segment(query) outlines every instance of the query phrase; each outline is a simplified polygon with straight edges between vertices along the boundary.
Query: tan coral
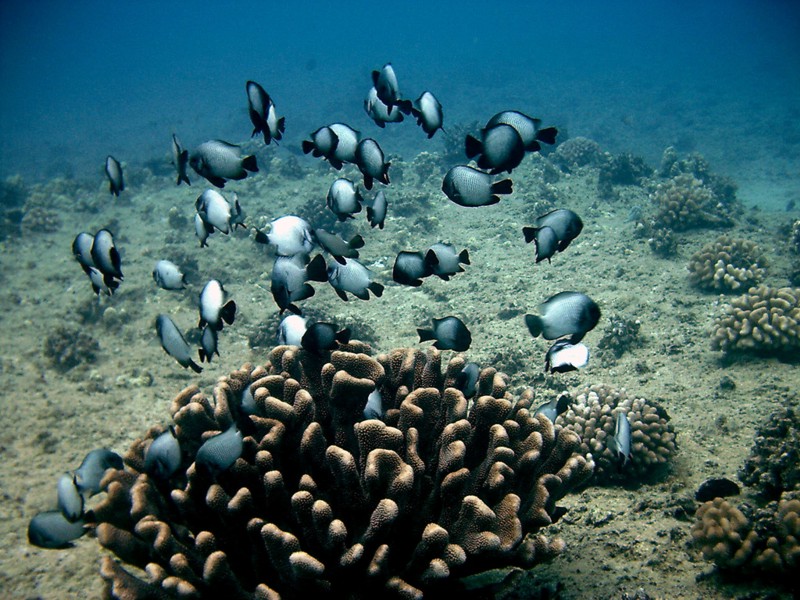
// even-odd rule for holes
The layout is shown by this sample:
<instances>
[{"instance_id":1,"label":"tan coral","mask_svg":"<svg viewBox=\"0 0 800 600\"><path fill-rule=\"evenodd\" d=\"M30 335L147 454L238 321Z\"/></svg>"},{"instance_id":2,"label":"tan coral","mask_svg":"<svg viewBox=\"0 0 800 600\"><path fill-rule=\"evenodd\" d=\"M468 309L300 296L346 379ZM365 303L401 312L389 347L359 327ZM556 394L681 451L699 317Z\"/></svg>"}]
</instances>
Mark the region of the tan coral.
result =
<instances>
[{"instance_id":1,"label":"tan coral","mask_svg":"<svg viewBox=\"0 0 800 600\"><path fill-rule=\"evenodd\" d=\"M263 367L246 366L219 380L210 398L193 386L178 394L171 409L186 462L169 484L155 483L141 472L144 451L160 430L155 428L132 446L126 458L127 470L110 473L104 482L107 495L94 512L99 541L124 561L148 572L144 581L112 561L104 561L102 571L112 598L232 597L241 598L369 597L420 598L429 591L445 589L460 577L499 567L530 567L563 551L563 541L546 537L539 531L552 522L558 500L591 476L593 461L577 452L581 443L574 431L556 429L545 417L532 415L530 394L515 399L507 392L507 378L489 367L481 372L478 395L471 404L452 384L465 361L461 355L442 368L440 352L401 349L373 359L356 346L319 358L296 348L277 347ZM228 427L233 421L245 432L242 457L214 481L191 461L203 440ZM363 420L365 398L376 388L384 398L385 420ZM255 414L242 412L243 397L249 393L255 401Z\"/></svg>"},{"instance_id":2,"label":"tan coral","mask_svg":"<svg viewBox=\"0 0 800 600\"><path fill-rule=\"evenodd\" d=\"M712 347L723 352L746 351L791 352L800 348L800 288L774 288L763 285L749 289L748 293L735 299L724 307L724 312L716 320L712 330Z\"/></svg>"},{"instance_id":3,"label":"tan coral","mask_svg":"<svg viewBox=\"0 0 800 600\"><path fill-rule=\"evenodd\" d=\"M722 227L729 226L733 223L733 219L723 203L718 200L711 188L707 186L699 179L690 174L680 174L659 184L651 196L651 200L655 206L656 210L654 221L655 228L663 228L680 231L704 227Z\"/></svg>"},{"instance_id":4,"label":"tan coral","mask_svg":"<svg viewBox=\"0 0 800 600\"><path fill-rule=\"evenodd\" d=\"M747 240L735 239L728 236L721 236L714 242L706 245L691 257L688 266L690 280L692 284L702 289L726 292L749 288L761 282L766 275L768 262L758 245Z\"/></svg>"}]
</instances>

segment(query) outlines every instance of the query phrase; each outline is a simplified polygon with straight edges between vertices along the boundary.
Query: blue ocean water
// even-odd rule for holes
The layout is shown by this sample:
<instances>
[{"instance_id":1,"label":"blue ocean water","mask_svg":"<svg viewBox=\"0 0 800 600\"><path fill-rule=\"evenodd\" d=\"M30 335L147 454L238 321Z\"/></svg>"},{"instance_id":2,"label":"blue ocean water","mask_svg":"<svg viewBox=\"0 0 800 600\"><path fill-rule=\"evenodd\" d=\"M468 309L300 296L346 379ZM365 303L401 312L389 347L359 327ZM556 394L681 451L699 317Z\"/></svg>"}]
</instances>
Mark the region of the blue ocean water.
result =
<instances>
[{"instance_id":1,"label":"blue ocean water","mask_svg":"<svg viewBox=\"0 0 800 600\"><path fill-rule=\"evenodd\" d=\"M776 175L800 178L791 166L800 156L800 68L800 5L791 1L532 2L309 2L197 1L185 3L38 0L0 3L0 176L21 173L28 182L60 175L101 180L105 155L112 154L132 166L167 156L172 131L189 147L213 137L239 142L250 136L244 85L247 78L260 82L273 97L280 113L287 115L287 147L296 149L301 139L323 124L342 119L357 128L375 130L362 108L371 70L391 61L400 79L401 92L414 97L429 88L444 104L446 124L482 121L498 110L514 108L539 117L570 134L590 137L610 151L632 151L655 163L666 146L703 152L721 172L744 178L759 164L789 161ZM407 127L392 137L400 153L417 134ZM800 193L800 182L788 186Z\"/></svg>"}]
</instances>

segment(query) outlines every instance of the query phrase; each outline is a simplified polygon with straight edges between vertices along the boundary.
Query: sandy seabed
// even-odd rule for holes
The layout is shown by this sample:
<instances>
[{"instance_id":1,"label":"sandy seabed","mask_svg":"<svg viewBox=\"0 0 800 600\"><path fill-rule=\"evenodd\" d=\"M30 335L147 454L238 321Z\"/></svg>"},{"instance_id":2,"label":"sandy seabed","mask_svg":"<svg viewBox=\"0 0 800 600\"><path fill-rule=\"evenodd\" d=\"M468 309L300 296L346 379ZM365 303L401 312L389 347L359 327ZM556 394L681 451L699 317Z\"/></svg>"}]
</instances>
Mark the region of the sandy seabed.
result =
<instances>
[{"instance_id":1,"label":"sandy seabed","mask_svg":"<svg viewBox=\"0 0 800 600\"><path fill-rule=\"evenodd\" d=\"M618 201L598 199L596 169L583 168L546 187L541 183L541 157L529 157L513 175L515 193L490 208L466 209L449 202L440 190L444 165L437 155L425 154L406 162L395 159L385 230L371 230L362 215L335 230L346 236L361 232L367 242L360 255L386 289L382 299L341 301L327 284L317 284L317 294L302 305L312 316L351 327L354 337L368 339L378 351L417 344L416 328L426 326L431 318L455 314L465 321L474 335L468 358L509 373L514 389L533 384L543 401L562 389L604 383L660 403L670 414L680 445L670 473L659 481L620 487L590 487L561 501L570 511L547 532L560 535L568 542L564 555L523 575L514 594L528 598L539 585L560 586L558 599L617 598L641 589L656 599L790 598L789 593L760 582L725 582L689 544L691 523L676 511L707 477L735 476L752 446L755 429L784 402L796 402L800 379L797 365L752 355L725 362L710 346L710 328L725 299L690 287L686 266L689 256L721 233L705 229L679 234L678 257L659 259L627 218L632 205L650 208L646 189L621 187ZM170 398L192 381L209 391L218 377L247 362L262 363L273 340L278 313L268 288L272 257L246 231L210 237L208 248L199 248L192 225L195 198L207 186L195 176L192 187L176 187L170 173L128 173L129 189L115 200L104 185L88 190L58 179L39 188L61 222L52 232L29 229L2 242L0 281L4 310L0 317L0 373L3 379L0 478L0 595L4 598L100 598L104 587L97 571L102 550L88 535L66 550L43 550L27 544L26 527L32 515L55 506L55 482L62 472L76 468L87 452L103 445L122 453L153 424L167 424ZM596 352L589 367L574 374L541 377L547 341L531 339L521 316L563 289L585 291L600 304L605 317L585 341L595 349L611 315L641 320L641 343L617 360L604 359ZM327 225L331 224L324 197L336 172L309 158L291 159L270 149L259 154L263 173L225 188L238 193L250 226L261 227L273 218L311 207ZM155 315L167 312L184 331L197 326L197 294L207 279L219 278L239 307L235 324L221 332L220 354L199 376L183 369L161 350L154 328ZM111 228L122 254L124 281L115 297L97 299L69 248L77 232ZM471 265L449 282L428 278L421 288L402 287L391 282L391 267L398 250L420 250L439 240L470 250ZM729 235L757 242L771 261L766 284L786 287L790 256L779 229L798 215L747 209ZM520 230L553 205L574 209L584 219L584 231L566 252L535 266L533 247L525 244ZM55 368L44 351L46 339L63 326L84 331L100 344L95 360L63 372ZM193 265L187 290L174 292L157 289L150 275L154 264L162 258ZM722 377L733 379L735 391L721 391Z\"/></svg>"}]
</instances>

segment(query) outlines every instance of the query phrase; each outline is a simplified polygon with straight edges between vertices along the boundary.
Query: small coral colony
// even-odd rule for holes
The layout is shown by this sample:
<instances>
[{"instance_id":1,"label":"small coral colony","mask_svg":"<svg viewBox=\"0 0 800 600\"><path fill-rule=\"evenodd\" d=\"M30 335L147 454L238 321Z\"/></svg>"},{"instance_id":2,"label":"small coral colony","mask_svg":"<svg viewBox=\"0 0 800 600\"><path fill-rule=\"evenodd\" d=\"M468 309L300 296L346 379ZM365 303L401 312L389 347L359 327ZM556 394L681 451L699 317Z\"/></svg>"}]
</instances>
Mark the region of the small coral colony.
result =
<instances>
[{"instance_id":1,"label":"small coral colony","mask_svg":"<svg viewBox=\"0 0 800 600\"><path fill-rule=\"evenodd\" d=\"M275 251L270 290L282 319L277 332L278 343L263 366L247 365L220 379L209 396L190 385L171 402L172 424L151 429L122 456L106 448L90 451L81 465L61 476L56 485L57 509L34 515L29 524L29 542L44 548L62 548L89 531L117 557L105 556L100 570L110 596L118 598L176 598L435 597L463 589L465 577L493 569L528 568L561 553L565 543L543 531L565 513L556 502L577 487L661 477L677 449L676 434L664 407L609 386L594 386L535 405L532 392L512 395L507 375L467 361L462 353L445 360L442 351L467 352L473 340L467 322L454 315L435 316L418 328L420 342L434 342L427 350L404 348L378 354L333 322L309 322L299 305L316 294L312 283L328 283L342 300L381 298L384 288L358 254L370 242L359 235L347 240L296 215L281 215L252 237ZM561 142L548 161L565 172L591 164L600 169L599 194L614 194L614 184L651 181L653 211L630 211L638 236L647 237L655 254L669 255L681 230L730 225L739 209L731 183L711 173L701 158L680 159L668 151L658 174L630 157L609 157L581 137ZM725 353L758 350L780 352L800 349L800 289L761 286L767 265L762 251L752 242L723 236L694 254L689 265L691 284L717 293L748 292L731 303L715 325L712 345ZM692 533L704 555L723 569L745 567L755 572L789 572L800 561L800 500L784 495L797 484L772 484L772 502L759 512L737 509L723 497L740 492L728 479L706 482ZM516 110L503 110L462 142L468 164L447 165L441 191L455 204L477 211L514 191L509 175L527 155L557 144L558 129ZM330 123L310 133L301 150L339 170L349 163L361 173L357 182L341 176L330 183L326 204L338 223L353 219L364 207L373 235L380 235L390 210L392 165L378 142L343 123ZM208 140L189 152L173 134L172 149L177 185L190 185L189 168L211 185L196 197L195 234L204 249L212 236L247 227L247 214L236 193L223 195L226 185L260 172L256 159L228 141ZM543 358L545 370L558 375L588 364L591 350L582 340L601 320L600 306L583 291L564 290L543 301L524 321L530 334L553 342ZM199 336L186 336L167 313L155 317L155 330L165 352L182 366L199 373L216 353L223 328L234 326L238 307L221 282L212 278L199 293ZM375 72L363 108L380 129L412 117L429 139L444 128L443 107L429 90L410 101L401 93L395 71L389 63ZM398 252L391 272L394 285L419 287L431 275L449 281L471 263L468 250L441 242ZM72 251L97 296L112 296L124 281L122 260L112 230L77 234ZM567 251L584 227L575 211L555 205L522 229L521 239L533 244L536 264ZM286 124L271 96L255 81L244 86L254 132L268 145L282 140ZM599 347L617 358L637 341L640 323L615 316ZM181 266L162 258L152 271L156 285L167 290L183 290L186 282ZM105 166L112 195L125 193L123 165L110 155Z\"/></svg>"}]
</instances>

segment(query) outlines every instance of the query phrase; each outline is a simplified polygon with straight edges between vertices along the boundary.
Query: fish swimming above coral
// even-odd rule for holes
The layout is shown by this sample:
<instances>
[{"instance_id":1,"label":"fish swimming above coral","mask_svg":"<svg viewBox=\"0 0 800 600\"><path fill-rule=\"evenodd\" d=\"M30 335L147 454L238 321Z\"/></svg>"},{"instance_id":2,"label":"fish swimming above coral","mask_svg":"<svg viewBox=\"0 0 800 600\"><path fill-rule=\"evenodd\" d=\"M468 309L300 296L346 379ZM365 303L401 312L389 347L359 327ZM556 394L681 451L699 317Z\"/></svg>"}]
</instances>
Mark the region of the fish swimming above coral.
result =
<instances>
[{"instance_id":1,"label":"fish swimming above coral","mask_svg":"<svg viewBox=\"0 0 800 600\"><path fill-rule=\"evenodd\" d=\"M584 336L596 326L601 315L601 311L596 303L585 294L578 292L560 292L539 305L540 316L525 314L525 322L532 336L537 338L540 334L546 339L551 340L566 336L571 336L569 340L571 344L576 344L582 340Z\"/></svg>"}]
</instances>

